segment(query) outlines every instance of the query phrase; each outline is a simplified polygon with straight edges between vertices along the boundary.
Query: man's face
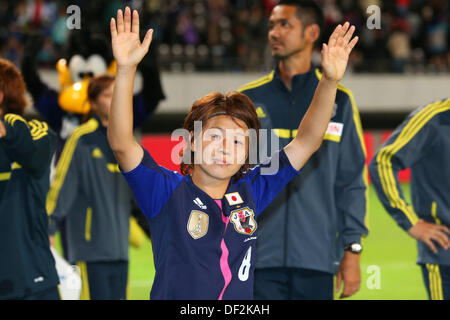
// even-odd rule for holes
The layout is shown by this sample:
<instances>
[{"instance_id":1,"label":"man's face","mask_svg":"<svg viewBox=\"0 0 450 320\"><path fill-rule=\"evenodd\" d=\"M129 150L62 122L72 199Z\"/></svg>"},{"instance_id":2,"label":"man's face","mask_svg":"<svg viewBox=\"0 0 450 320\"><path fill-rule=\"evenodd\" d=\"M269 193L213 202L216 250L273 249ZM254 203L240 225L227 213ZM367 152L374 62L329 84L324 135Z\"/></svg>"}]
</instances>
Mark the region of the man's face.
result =
<instances>
[{"instance_id":1,"label":"man's face","mask_svg":"<svg viewBox=\"0 0 450 320\"><path fill-rule=\"evenodd\" d=\"M268 40L271 47L271 51L273 56L278 59L286 59L293 55L302 51L305 47L302 22L297 18L296 13L298 8L296 6L282 5L278 5L273 9L269 19L269 25Z\"/></svg>"}]
</instances>

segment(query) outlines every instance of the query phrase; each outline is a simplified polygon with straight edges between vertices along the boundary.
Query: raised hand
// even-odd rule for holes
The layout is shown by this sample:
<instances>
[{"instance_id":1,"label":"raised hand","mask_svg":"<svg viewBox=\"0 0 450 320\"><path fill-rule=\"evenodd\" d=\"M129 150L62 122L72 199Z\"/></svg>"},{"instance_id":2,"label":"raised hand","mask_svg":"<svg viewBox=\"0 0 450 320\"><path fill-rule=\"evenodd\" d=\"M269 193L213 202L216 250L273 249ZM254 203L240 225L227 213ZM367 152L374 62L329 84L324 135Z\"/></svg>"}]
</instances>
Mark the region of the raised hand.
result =
<instances>
[{"instance_id":1,"label":"raised hand","mask_svg":"<svg viewBox=\"0 0 450 320\"><path fill-rule=\"evenodd\" d=\"M351 39L356 27L350 26L350 22L346 22L343 26L338 25L332 34L329 39L328 44L323 43L322 53L322 63L323 75L329 80L340 81L344 75L350 53L358 41L358 37Z\"/></svg>"},{"instance_id":2,"label":"raised hand","mask_svg":"<svg viewBox=\"0 0 450 320\"><path fill-rule=\"evenodd\" d=\"M111 18L110 26L112 43L113 55L116 61L118 67L136 67L148 51L152 40L153 33L153 29L149 29L141 43L139 35L139 16L137 11L133 9L132 18L130 7L125 7L125 14L119 9L117 13L117 24L115 19Z\"/></svg>"}]
</instances>

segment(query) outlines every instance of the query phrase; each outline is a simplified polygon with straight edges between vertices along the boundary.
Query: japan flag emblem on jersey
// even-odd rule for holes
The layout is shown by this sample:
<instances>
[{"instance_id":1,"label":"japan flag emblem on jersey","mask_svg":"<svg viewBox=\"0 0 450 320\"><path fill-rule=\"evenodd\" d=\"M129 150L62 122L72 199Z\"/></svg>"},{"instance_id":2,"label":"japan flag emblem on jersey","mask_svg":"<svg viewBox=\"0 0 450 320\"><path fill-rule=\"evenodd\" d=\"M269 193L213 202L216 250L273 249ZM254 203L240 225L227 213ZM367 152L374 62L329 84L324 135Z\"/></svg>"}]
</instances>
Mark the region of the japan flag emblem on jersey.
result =
<instances>
[{"instance_id":1,"label":"japan flag emblem on jersey","mask_svg":"<svg viewBox=\"0 0 450 320\"><path fill-rule=\"evenodd\" d=\"M239 204L243 203L243 201L241 197L238 192L232 192L234 193L225 194L225 198L226 198L230 206L238 205Z\"/></svg>"}]
</instances>

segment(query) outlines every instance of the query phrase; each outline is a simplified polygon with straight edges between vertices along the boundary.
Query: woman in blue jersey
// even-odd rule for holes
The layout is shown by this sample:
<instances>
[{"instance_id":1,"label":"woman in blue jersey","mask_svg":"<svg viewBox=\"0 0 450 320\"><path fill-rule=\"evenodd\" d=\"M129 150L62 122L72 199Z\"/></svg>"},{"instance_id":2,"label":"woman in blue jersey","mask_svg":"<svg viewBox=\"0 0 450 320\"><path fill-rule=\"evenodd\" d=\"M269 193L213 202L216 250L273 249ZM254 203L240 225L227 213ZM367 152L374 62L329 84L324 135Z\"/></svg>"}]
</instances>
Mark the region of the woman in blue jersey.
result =
<instances>
[{"instance_id":1,"label":"woman in blue jersey","mask_svg":"<svg viewBox=\"0 0 450 320\"><path fill-rule=\"evenodd\" d=\"M330 120L339 80L343 77L350 52L358 41L358 37L352 38L355 28L347 23L338 26L322 49L322 61L323 75L307 113L300 124L296 138L291 143L274 155L268 163L249 169L249 153L255 146L251 145L248 132L260 128L253 103L244 95L233 91L226 95L212 93L196 101L186 119L184 128L190 133L189 142L183 156L192 155L192 165L183 161L181 174L170 171L157 165L146 150L137 143L133 136L133 123L132 100L134 79L137 66L148 50L152 39L153 29L147 32L142 42L139 38L139 19L137 11L132 11L127 7L124 13L119 9L116 19L110 19L113 52L117 65L117 70L108 130L108 140L113 151L142 211L148 217L152 236L156 273L150 299L253 299L254 242L257 237L257 217L283 187L297 174L304 164L320 145ZM269 174L263 174L266 168L276 168ZM196 132L196 123L201 123L201 130Z\"/></svg>"}]
</instances>

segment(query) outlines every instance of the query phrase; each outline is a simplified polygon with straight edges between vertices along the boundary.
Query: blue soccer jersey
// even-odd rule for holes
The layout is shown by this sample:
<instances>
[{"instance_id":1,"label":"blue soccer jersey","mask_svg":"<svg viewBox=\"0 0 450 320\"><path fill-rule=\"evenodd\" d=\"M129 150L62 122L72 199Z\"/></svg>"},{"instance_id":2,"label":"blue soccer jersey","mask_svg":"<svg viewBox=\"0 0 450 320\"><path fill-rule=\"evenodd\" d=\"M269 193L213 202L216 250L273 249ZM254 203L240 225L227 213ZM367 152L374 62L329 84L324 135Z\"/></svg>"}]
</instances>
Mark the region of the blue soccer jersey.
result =
<instances>
[{"instance_id":1,"label":"blue soccer jersey","mask_svg":"<svg viewBox=\"0 0 450 320\"><path fill-rule=\"evenodd\" d=\"M249 171L236 183L230 183L223 199L213 199L194 184L190 175L183 176L160 166L153 160L148 152L144 148L144 156L140 164L130 172L123 173L135 195L138 205L149 220L154 256L156 274L150 296L151 299L253 299L254 248L258 230L257 217L294 176L300 172L293 168L283 150L276 153L267 164L257 166ZM267 168L277 168L270 174L261 174Z\"/></svg>"}]
</instances>

